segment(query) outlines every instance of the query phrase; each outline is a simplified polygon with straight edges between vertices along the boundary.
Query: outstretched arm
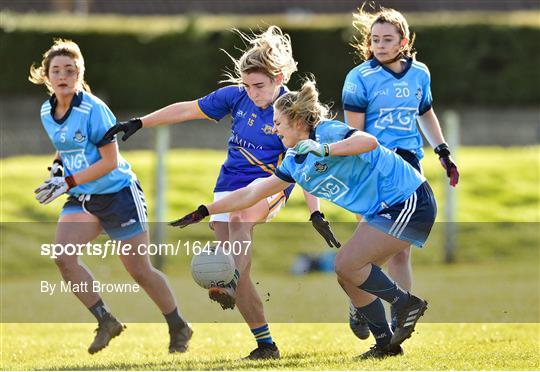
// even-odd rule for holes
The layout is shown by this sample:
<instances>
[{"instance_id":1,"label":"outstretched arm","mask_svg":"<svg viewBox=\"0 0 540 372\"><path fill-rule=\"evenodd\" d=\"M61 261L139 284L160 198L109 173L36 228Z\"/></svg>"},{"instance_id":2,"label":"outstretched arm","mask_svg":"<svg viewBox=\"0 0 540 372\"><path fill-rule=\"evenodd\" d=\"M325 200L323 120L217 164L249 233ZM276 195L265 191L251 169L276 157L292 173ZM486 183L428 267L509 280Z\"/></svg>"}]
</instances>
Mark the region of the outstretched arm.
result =
<instances>
[{"instance_id":1,"label":"outstretched arm","mask_svg":"<svg viewBox=\"0 0 540 372\"><path fill-rule=\"evenodd\" d=\"M255 204L259 201L265 198L273 195L287 188L291 184L282 180L276 176L272 175L263 181L256 184L250 185L235 191L223 198L211 204L207 205L208 210L210 214L216 214L230 212L245 209Z\"/></svg>"},{"instance_id":2,"label":"outstretched arm","mask_svg":"<svg viewBox=\"0 0 540 372\"><path fill-rule=\"evenodd\" d=\"M148 128L160 125L168 125L198 119L204 119L208 117L199 109L197 100L184 102L178 102L165 107L151 113L140 118L143 127Z\"/></svg>"},{"instance_id":3,"label":"outstretched arm","mask_svg":"<svg viewBox=\"0 0 540 372\"><path fill-rule=\"evenodd\" d=\"M104 140L111 141L117 133L124 132L122 139L124 142L136 132L143 127L147 128L159 125L168 125L176 123L180 123L191 120L208 118L200 109L196 100L194 101L174 103L140 118L133 118L127 121L119 122L108 130L103 137Z\"/></svg>"},{"instance_id":4,"label":"outstretched arm","mask_svg":"<svg viewBox=\"0 0 540 372\"><path fill-rule=\"evenodd\" d=\"M235 191L223 198L213 203L206 205L201 205L198 209L179 219L170 223L170 225L178 227L184 227L199 222L209 215L230 212L245 209L255 204L259 201L267 197L275 194L287 188L291 184L282 180L276 176L272 175L261 182L253 185L250 185Z\"/></svg>"}]
</instances>

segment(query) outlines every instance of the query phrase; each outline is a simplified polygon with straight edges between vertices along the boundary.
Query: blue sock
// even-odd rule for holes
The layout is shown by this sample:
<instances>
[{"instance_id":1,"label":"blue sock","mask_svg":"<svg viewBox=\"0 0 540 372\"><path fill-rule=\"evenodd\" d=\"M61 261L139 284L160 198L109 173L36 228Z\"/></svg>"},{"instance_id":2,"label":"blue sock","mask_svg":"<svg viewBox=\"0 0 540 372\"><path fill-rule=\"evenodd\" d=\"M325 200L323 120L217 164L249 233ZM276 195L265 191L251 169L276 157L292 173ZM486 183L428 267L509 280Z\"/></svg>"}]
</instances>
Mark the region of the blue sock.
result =
<instances>
[{"instance_id":1,"label":"blue sock","mask_svg":"<svg viewBox=\"0 0 540 372\"><path fill-rule=\"evenodd\" d=\"M407 303L409 298L409 294L398 287L396 283L389 278L378 266L371 264L371 271L367 279L358 287L363 290L388 302L398 308Z\"/></svg>"},{"instance_id":2,"label":"blue sock","mask_svg":"<svg viewBox=\"0 0 540 372\"><path fill-rule=\"evenodd\" d=\"M366 321L371 332L375 336L376 344L382 346L389 344L390 340L392 336L386 317L385 310L382 301L377 297L373 302L363 307L357 308L358 312L363 316Z\"/></svg>"},{"instance_id":3,"label":"blue sock","mask_svg":"<svg viewBox=\"0 0 540 372\"><path fill-rule=\"evenodd\" d=\"M264 343L273 344L273 340L270 333L268 324L266 324L262 326L257 328L251 329L251 331L255 338L257 343Z\"/></svg>"}]
</instances>

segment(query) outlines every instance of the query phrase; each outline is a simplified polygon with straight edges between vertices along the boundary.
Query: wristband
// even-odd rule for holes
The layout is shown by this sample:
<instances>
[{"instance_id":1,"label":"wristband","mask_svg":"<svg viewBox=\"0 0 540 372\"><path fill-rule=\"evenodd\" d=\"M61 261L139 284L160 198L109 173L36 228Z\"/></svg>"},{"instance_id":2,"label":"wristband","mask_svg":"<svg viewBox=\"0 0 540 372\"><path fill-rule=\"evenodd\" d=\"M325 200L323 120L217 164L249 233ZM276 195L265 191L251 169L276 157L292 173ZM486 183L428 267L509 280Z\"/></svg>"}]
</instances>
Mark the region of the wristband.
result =
<instances>
[{"instance_id":1,"label":"wristband","mask_svg":"<svg viewBox=\"0 0 540 372\"><path fill-rule=\"evenodd\" d=\"M440 157L446 157L450 156L450 151L448 146L446 143L442 143L435 148L434 151Z\"/></svg>"},{"instance_id":2,"label":"wristband","mask_svg":"<svg viewBox=\"0 0 540 372\"><path fill-rule=\"evenodd\" d=\"M70 189L77 186L77 184L75 180L74 179L73 175L72 175L65 177L65 180L69 188Z\"/></svg>"},{"instance_id":3,"label":"wristband","mask_svg":"<svg viewBox=\"0 0 540 372\"><path fill-rule=\"evenodd\" d=\"M200 205L197 209L197 211L203 218L209 216L209 212L206 206L204 205Z\"/></svg>"},{"instance_id":4,"label":"wristband","mask_svg":"<svg viewBox=\"0 0 540 372\"><path fill-rule=\"evenodd\" d=\"M330 149L328 144L324 144L324 157L328 157L330 154Z\"/></svg>"}]
</instances>

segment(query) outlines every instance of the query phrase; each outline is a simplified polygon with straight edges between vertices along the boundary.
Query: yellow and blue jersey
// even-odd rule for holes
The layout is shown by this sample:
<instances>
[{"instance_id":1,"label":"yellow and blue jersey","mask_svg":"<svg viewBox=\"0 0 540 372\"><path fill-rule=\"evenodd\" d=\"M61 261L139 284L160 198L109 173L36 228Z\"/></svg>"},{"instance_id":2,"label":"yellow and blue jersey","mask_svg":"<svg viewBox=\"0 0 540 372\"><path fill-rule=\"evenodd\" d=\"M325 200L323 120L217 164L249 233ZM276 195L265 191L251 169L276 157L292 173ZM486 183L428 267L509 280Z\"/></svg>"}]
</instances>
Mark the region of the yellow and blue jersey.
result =
<instances>
[{"instance_id":1,"label":"yellow and blue jersey","mask_svg":"<svg viewBox=\"0 0 540 372\"><path fill-rule=\"evenodd\" d=\"M420 160L423 156L423 141L416 122L417 117L422 115L432 107L432 97L430 83L430 74L426 65L412 59L408 59L404 70L398 74L381 64L375 59L371 59L352 69L346 77L342 93L343 108L348 111L365 113L365 131L375 136L382 145L392 150L399 148L413 152Z\"/></svg>"},{"instance_id":2,"label":"yellow and blue jersey","mask_svg":"<svg viewBox=\"0 0 540 372\"><path fill-rule=\"evenodd\" d=\"M115 124L116 118L104 102L95 96L87 92L78 92L73 98L69 109L62 119L55 119L54 114L56 99L54 95L41 106L41 121L46 132L61 158L64 165L65 176L72 175L87 168L101 159L99 148L111 142L102 140L106 131ZM128 162L119 155L118 167L102 177L70 189L68 193L72 195L87 194L102 194L115 193L131 184L135 177Z\"/></svg>"},{"instance_id":3,"label":"yellow and blue jersey","mask_svg":"<svg viewBox=\"0 0 540 372\"><path fill-rule=\"evenodd\" d=\"M199 109L210 119L218 121L230 113L232 117L231 134L228 140L228 151L227 158L221 168L214 192L233 191L246 186L256 179L267 177L273 174L283 159L286 149L277 135L273 134L273 106L263 109L256 106L248 96L244 87L234 85L221 88L198 100ZM279 96L285 93L286 89L282 87L279 92ZM290 193L291 189L287 189L286 194Z\"/></svg>"},{"instance_id":4,"label":"yellow and blue jersey","mask_svg":"<svg viewBox=\"0 0 540 372\"><path fill-rule=\"evenodd\" d=\"M415 192L426 179L410 165L394 152L379 144L376 149L369 152L351 156L336 156L322 157L309 153L305 155L297 155L295 149L289 149L282 164L276 170L276 176L287 182L299 184L302 188L314 196L328 200L352 212L368 217L388 207L404 201ZM319 123L311 132L310 138L320 143L335 143L351 136L356 130L337 120L330 120Z\"/></svg>"}]
</instances>

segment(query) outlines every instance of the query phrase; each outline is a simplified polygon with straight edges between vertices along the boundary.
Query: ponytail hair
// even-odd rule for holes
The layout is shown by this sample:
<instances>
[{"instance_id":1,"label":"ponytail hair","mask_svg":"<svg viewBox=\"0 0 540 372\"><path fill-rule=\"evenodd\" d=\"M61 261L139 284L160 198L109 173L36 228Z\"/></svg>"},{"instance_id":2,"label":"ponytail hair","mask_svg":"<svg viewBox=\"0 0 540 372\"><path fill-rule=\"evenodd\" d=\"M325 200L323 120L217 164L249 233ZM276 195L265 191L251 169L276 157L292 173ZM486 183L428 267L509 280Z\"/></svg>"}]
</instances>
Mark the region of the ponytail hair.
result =
<instances>
[{"instance_id":1,"label":"ponytail hair","mask_svg":"<svg viewBox=\"0 0 540 372\"><path fill-rule=\"evenodd\" d=\"M236 29L233 30L251 47L244 51L242 56L238 59L233 58L230 54L223 50L232 61L234 65L234 71L226 73L227 79L220 82L230 82L236 84L242 84L241 74L257 72L263 73L273 80L281 73L283 76L283 84L287 83L294 72L297 71L297 62L293 59L291 41L288 34L284 34L280 28L276 26L270 26L267 30L259 34L248 35Z\"/></svg>"},{"instance_id":2,"label":"ponytail hair","mask_svg":"<svg viewBox=\"0 0 540 372\"><path fill-rule=\"evenodd\" d=\"M298 121L305 124L310 130L318 125L321 121L329 119L330 112L329 107L323 104L319 100L319 93L316 87L315 79L313 76L305 78L301 88L297 91L288 92L278 98L274 104L274 108L291 121Z\"/></svg>"}]
</instances>

